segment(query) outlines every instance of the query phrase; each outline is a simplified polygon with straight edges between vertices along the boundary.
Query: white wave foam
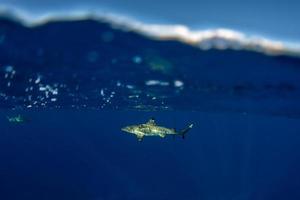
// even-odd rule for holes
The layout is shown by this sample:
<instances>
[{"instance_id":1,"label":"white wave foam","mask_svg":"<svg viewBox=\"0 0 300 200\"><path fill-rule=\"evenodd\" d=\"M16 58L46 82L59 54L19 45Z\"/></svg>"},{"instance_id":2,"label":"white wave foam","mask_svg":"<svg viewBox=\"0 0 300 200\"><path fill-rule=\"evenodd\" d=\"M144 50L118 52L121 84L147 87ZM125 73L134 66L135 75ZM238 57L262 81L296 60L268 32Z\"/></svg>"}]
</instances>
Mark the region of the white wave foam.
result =
<instances>
[{"instance_id":1,"label":"white wave foam","mask_svg":"<svg viewBox=\"0 0 300 200\"><path fill-rule=\"evenodd\" d=\"M54 20L67 20L92 19L110 23L113 27L123 29L123 30L134 31L158 40L176 40L198 47L203 50L216 49L225 50L223 49L245 50L249 50L264 53L270 55L283 55L300 56L300 43L295 43L269 39L261 36L247 34L234 30L223 28L200 30L193 30L183 25L146 24L127 17L109 13L101 13L85 11L59 12L46 13L42 15L31 15L22 10L12 9L5 7L0 8L0 15L8 16L23 23L24 25L31 26L38 26Z\"/></svg>"}]
</instances>

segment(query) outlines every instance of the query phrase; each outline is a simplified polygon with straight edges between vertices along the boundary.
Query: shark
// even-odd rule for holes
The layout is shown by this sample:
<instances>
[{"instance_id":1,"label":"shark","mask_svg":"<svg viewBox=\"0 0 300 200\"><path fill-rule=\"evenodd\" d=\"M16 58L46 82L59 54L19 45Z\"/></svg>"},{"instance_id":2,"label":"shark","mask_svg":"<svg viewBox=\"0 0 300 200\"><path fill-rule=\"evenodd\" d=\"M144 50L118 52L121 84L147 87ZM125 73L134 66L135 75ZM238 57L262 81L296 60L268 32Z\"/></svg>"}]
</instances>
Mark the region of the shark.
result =
<instances>
[{"instance_id":1,"label":"shark","mask_svg":"<svg viewBox=\"0 0 300 200\"><path fill-rule=\"evenodd\" d=\"M174 135L172 136L178 135L184 138L186 133L193 127L193 124L190 124L185 128L179 131L177 131L173 128L168 128L161 126L157 125L155 120L156 119L152 118L146 122L146 123L134 125L126 126L120 129L123 131L134 135L137 137L138 141L142 141L143 140L145 136L158 136L162 138L164 138L168 135Z\"/></svg>"},{"instance_id":2,"label":"shark","mask_svg":"<svg viewBox=\"0 0 300 200\"><path fill-rule=\"evenodd\" d=\"M20 115L16 115L18 116L11 117L7 117L7 120L12 123L23 123L28 121L26 118Z\"/></svg>"}]
</instances>

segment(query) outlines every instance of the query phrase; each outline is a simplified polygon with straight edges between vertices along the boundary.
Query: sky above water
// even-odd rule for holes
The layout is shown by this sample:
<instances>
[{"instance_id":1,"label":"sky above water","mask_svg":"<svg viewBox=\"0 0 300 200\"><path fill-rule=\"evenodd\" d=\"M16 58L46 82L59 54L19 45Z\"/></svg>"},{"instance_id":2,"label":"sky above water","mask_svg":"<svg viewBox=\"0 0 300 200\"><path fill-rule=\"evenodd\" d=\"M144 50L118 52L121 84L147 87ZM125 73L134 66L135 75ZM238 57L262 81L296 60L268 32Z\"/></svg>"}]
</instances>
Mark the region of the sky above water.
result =
<instances>
[{"instance_id":1,"label":"sky above water","mask_svg":"<svg viewBox=\"0 0 300 200\"><path fill-rule=\"evenodd\" d=\"M299 24L300 14L300 1L266 0L243 1L205 0L187 0L183 1L165 0L84 0L28 0L1 0L0 5L23 10L28 13L33 15L37 15L54 12L67 12L76 10L96 12L104 12L127 16L140 21L150 23L173 24L181 24L186 25L194 29L219 28L227 28L264 36L271 38L284 40L292 42L300 42L300 28Z\"/></svg>"}]
</instances>

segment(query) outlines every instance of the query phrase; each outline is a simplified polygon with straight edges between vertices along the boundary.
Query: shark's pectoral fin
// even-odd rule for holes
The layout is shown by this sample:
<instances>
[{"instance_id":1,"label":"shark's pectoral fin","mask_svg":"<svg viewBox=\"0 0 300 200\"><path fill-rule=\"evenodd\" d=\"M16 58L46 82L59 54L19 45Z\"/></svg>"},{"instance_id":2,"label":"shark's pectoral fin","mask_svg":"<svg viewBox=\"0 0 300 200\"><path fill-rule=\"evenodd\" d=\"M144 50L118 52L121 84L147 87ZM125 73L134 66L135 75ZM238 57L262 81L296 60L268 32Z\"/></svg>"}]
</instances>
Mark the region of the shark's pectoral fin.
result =
<instances>
[{"instance_id":1,"label":"shark's pectoral fin","mask_svg":"<svg viewBox=\"0 0 300 200\"><path fill-rule=\"evenodd\" d=\"M143 141L144 136L142 135L137 135L137 138L139 142Z\"/></svg>"},{"instance_id":2,"label":"shark's pectoral fin","mask_svg":"<svg viewBox=\"0 0 300 200\"><path fill-rule=\"evenodd\" d=\"M167 135L164 134L160 134L158 135L163 138Z\"/></svg>"}]
</instances>

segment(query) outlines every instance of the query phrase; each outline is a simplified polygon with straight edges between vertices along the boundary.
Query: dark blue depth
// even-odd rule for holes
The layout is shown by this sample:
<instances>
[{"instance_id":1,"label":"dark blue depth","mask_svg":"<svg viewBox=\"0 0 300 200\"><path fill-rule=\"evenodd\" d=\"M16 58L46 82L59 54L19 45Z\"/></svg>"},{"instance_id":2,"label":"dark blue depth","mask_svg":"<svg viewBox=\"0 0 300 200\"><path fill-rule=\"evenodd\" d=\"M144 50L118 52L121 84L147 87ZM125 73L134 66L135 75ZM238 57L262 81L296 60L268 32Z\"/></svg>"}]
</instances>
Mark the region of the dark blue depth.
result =
<instances>
[{"instance_id":1,"label":"dark blue depth","mask_svg":"<svg viewBox=\"0 0 300 200\"><path fill-rule=\"evenodd\" d=\"M246 200L255 199L272 200L288 198L292 200L299 199L300 176L298 170L300 166L299 156L300 128L299 120L280 117L271 117L225 113L216 114L195 112L127 112L81 111L51 111L38 111L22 112L32 121L25 124L13 125L2 119L13 112L1 111L0 156L1 160L0 173L0 199L7 199L139 199L241 199ZM190 122L194 122L195 126L184 140L180 138L145 138L143 142L138 142L133 135L121 132L120 128L129 124L145 122L151 116L155 116L158 123L171 127L181 128Z\"/></svg>"}]
</instances>

